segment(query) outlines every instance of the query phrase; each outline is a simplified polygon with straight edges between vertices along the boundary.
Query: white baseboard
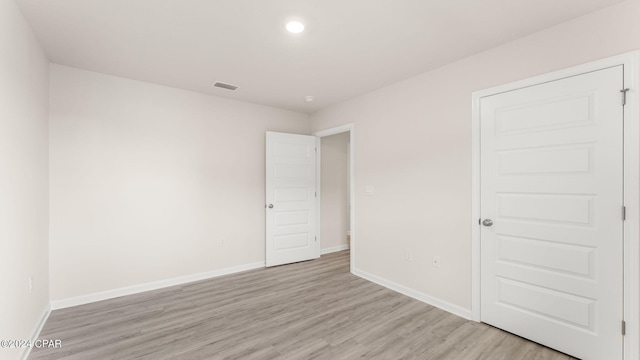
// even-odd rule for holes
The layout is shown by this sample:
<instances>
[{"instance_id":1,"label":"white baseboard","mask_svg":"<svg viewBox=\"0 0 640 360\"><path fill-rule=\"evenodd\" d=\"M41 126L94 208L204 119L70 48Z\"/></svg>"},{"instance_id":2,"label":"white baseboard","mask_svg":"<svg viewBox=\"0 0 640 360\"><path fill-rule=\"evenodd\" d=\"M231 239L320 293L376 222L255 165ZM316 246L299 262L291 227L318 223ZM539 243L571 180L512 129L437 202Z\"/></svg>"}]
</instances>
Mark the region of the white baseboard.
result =
<instances>
[{"instance_id":1,"label":"white baseboard","mask_svg":"<svg viewBox=\"0 0 640 360\"><path fill-rule=\"evenodd\" d=\"M32 345L35 341L39 338L40 333L42 330L51 312L51 305L47 304L40 318L40 320L33 331L30 339ZM28 357L33 347L26 347L23 352L20 358L22 360L26 360Z\"/></svg>"},{"instance_id":2,"label":"white baseboard","mask_svg":"<svg viewBox=\"0 0 640 360\"><path fill-rule=\"evenodd\" d=\"M472 318L472 311L461 307L419 292L396 283L379 277L353 267L352 273L355 275L395 291L443 310L466 319L471 320Z\"/></svg>"},{"instance_id":3,"label":"white baseboard","mask_svg":"<svg viewBox=\"0 0 640 360\"><path fill-rule=\"evenodd\" d=\"M348 250L348 245L344 244L346 245L342 245L324 249L321 249L321 255L329 254L330 253L337 252L341 251Z\"/></svg>"},{"instance_id":4,"label":"white baseboard","mask_svg":"<svg viewBox=\"0 0 640 360\"><path fill-rule=\"evenodd\" d=\"M216 270L208 272L184 276L142 284L105 291L64 299L51 301L51 309L54 310L76 306L85 304L148 291L212 278L265 267L265 262L258 262Z\"/></svg>"}]
</instances>

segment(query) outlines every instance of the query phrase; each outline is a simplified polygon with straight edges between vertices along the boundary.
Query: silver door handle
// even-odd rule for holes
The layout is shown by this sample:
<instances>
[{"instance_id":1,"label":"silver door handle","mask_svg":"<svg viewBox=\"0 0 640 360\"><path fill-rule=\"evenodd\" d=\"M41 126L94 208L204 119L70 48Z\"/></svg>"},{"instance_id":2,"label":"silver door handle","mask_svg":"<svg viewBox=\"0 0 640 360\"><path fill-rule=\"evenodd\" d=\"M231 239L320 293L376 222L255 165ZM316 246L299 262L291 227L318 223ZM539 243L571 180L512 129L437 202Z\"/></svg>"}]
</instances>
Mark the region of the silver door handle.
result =
<instances>
[{"instance_id":1,"label":"silver door handle","mask_svg":"<svg viewBox=\"0 0 640 360\"><path fill-rule=\"evenodd\" d=\"M270 209L274 207L274 205L273 204L269 204L266 206Z\"/></svg>"},{"instance_id":2,"label":"silver door handle","mask_svg":"<svg viewBox=\"0 0 640 360\"><path fill-rule=\"evenodd\" d=\"M489 227L493 225L493 221L490 219L485 219L482 221L482 225L485 226Z\"/></svg>"}]
</instances>

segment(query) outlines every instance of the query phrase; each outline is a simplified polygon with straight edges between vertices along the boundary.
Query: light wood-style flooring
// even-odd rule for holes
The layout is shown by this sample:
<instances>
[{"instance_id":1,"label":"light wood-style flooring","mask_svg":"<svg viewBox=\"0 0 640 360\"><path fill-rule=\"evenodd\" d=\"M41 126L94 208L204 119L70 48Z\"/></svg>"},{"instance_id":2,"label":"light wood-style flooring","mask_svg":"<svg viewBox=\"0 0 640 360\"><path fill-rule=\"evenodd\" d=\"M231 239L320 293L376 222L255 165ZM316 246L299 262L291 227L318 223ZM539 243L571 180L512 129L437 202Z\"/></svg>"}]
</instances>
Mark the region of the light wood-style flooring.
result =
<instances>
[{"instance_id":1,"label":"light wood-style flooring","mask_svg":"<svg viewBox=\"0 0 640 360\"><path fill-rule=\"evenodd\" d=\"M40 339L61 339L61 349L34 349L28 359L155 359L257 359L261 360L274 359L373 359L536 360L564 360L573 358L489 326L463 319L355 276L349 273L349 251L326 255L318 260L265 269L261 269L55 311L50 316L41 334Z\"/></svg>"}]
</instances>

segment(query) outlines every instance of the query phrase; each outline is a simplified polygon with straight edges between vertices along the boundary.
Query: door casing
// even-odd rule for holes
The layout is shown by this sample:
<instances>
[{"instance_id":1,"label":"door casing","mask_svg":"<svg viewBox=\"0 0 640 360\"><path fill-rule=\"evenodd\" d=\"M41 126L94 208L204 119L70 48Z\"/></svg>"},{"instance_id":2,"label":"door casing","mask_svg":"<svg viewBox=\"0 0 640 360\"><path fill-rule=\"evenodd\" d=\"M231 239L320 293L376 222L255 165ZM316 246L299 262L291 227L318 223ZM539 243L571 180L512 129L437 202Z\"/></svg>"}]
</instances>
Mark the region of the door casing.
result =
<instances>
[{"instance_id":1,"label":"door casing","mask_svg":"<svg viewBox=\"0 0 640 360\"><path fill-rule=\"evenodd\" d=\"M624 338L624 359L634 359L640 352L640 218L640 118L638 110L639 84L638 71L640 64L640 51L635 51L574 67L472 93L472 208L471 217L472 247L472 319L481 322L480 309L481 280L480 231L479 219L481 218L480 203L480 100L484 97L573 76L614 66L624 65L624 87L629 89L626 95L626 104L623 109L624 122L624 205L626 209L626 219L624 226L624 317L626 324L626 334Z\"/></svg>"}]
</instances>

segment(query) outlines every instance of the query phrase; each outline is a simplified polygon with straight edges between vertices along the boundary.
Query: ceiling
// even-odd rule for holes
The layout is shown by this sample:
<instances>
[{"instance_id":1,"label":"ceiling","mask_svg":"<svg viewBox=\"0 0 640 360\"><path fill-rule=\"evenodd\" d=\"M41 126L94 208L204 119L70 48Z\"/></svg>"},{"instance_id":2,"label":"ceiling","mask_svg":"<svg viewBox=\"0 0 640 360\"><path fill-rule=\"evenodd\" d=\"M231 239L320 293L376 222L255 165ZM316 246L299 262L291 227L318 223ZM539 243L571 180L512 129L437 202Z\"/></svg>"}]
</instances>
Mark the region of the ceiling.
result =
<instances>
[{"instance_id":1,"label":"ceiling","mask_svg":"<svg viewBox=\"0 0 640 360\"><path fill-rule=\"evenodd\" d=\"M36 33L52 62L117 76L308 113L404 79L621 1L621 0L284 0L16 0ZM303 33L295 35L286 32L284 25L289 18L301 19L307 27ZM212 86L216 80L240 86L235 92ZM304 102L307 95L316 97L313 103Z\"/></svg>"}]
</instances>

